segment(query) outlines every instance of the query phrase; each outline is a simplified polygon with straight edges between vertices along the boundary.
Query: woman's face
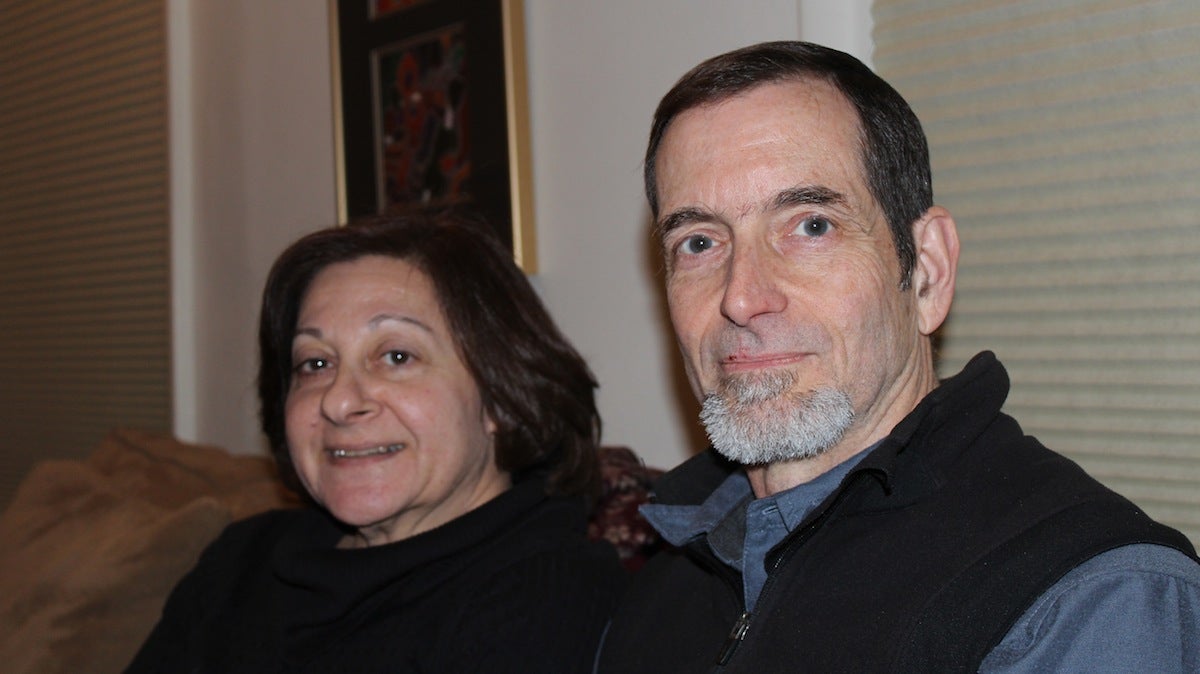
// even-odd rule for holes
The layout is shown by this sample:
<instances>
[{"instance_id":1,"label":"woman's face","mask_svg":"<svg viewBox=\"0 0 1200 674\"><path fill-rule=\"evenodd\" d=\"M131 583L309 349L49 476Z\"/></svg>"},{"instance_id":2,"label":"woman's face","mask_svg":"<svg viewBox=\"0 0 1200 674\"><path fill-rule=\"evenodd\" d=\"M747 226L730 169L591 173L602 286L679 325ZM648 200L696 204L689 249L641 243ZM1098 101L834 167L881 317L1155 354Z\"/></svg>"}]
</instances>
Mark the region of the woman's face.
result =
<instances>
[{"instance_id":1,"label":"woman's face","mask_svg":"<svg viewBox=\"0 0 1200 674\"><path fill-rule=\"evenodd\" d=\"M460 356L430 279L413 265L390 257L370 256L325 267L314 279L301 304L292 349L292 381L285 408L289 452L300 479L312 497L345 524L355 527L361 538L346 542L371 545L407 538L450 521L500 494L510 485L509 476L495 466L493 436L495 425L483 407L478 389Z\"/></svg>"}]
</instances>

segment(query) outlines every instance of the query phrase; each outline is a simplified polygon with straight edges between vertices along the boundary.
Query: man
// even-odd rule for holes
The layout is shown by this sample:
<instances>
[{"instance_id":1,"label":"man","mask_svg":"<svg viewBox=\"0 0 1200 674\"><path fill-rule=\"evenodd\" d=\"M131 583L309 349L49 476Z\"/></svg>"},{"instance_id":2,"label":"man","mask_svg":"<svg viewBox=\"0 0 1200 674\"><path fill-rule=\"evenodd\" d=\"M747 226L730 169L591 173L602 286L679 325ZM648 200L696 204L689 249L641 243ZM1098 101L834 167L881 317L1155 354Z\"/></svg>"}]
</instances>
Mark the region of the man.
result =
<instances>
[{"instance_id":1,"label":"man","mask_svg":"<svg viewBox=\"0 0 1200 674\"><path fill-rule=\"evenodd\" d=\"M853 57L814 45L790 42L756 45L702 62L668 92L656 112L645 162L646 190L664 253L671 318L714 450L698 455L664 477L644 515L676 548L655 558L642 570L611 624L597 664L600 672L957 671L1200 671L1200 566L1188 541L1085 475L1075 464L1043 447L1000 410L1008 391L1008 375L991 354L980 354L959 375L940 383L934 373L931 340L952 304L959 244L951 214L932 203L928 150L920 124L900 95Z\"/></svg>"}]
</instances>

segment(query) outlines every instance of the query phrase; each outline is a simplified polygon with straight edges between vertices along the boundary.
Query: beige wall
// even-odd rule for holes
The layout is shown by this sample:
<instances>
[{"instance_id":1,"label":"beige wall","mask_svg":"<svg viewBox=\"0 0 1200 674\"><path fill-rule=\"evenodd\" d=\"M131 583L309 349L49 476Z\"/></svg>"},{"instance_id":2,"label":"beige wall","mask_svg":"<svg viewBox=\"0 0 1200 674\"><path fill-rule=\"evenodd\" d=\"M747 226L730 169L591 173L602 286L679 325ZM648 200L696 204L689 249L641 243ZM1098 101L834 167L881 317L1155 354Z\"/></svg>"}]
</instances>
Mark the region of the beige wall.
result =
<instances>
[{"instance_id":1,"label":"beige wall","mask_svg":"<svg viewBox=\"0 0 1200 674\"><path fill-rule=\"evenodd\" d=\"M759 0L744 3L690 0L525 0L540 270L534 281L561 327L589 360L601 383L600 402L607 443L631 445L654 465L673 466L704 442L694 423L694 406L679 376L674 344L664 318L654 255L645 232L649 218L641 192L640 161L650 116L659 97L690 65L721 51L763 40L805 37L863 54L869 49L869 0ZM332 129L327 17L324 0L170 0L172 74L176 433L185 439L208 442L246 453L260 451L254 387L256 298L271 260L290 240L335 219Z\"/></svg>"}]
</instances>

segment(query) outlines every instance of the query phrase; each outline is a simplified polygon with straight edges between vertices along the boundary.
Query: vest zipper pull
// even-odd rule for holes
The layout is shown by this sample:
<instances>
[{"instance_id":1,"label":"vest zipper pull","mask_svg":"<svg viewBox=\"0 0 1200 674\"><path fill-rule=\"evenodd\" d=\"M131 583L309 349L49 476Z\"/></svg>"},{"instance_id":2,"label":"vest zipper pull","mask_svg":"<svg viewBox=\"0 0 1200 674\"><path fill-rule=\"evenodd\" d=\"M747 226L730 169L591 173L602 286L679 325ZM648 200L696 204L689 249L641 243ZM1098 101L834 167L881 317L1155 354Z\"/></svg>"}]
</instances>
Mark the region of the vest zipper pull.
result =
<instances>
[{"instance_id":1,"label":"vest zipper pull","mask_svg":"<svg viewBox=\"0 0 1200 674\"><path fill-rule=\"evenodd\" d=\"M732 657L745 636L749 626L751 614L748 612L743 612L736 622L731 630L723 647L715 663L720 666L726 665Z\"/></svg>"}]
</instances>

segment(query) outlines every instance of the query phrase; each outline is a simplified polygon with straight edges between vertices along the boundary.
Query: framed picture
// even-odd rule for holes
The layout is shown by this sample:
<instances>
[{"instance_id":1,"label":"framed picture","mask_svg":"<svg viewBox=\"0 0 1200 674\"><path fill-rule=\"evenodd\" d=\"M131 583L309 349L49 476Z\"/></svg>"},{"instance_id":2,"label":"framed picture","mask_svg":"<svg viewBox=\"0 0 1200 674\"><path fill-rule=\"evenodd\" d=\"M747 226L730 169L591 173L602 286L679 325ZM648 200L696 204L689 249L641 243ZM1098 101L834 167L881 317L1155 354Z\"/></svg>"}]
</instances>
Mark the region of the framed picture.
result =
<instances>
[{"instance_id":1,"label":"framed picture","mask_svg":"<svg viewBox=\"0 0 1200 674\"><path fill-rule=\"evenodd\" d=\"M358 216L383 213L398 206L451 197L467 198L486 214L527 274L536 271L536 266L524 48L524 17L522 0L330 0L335 82L335 112L339 218L344 222Z\"/></svg>"}]
</instances>

